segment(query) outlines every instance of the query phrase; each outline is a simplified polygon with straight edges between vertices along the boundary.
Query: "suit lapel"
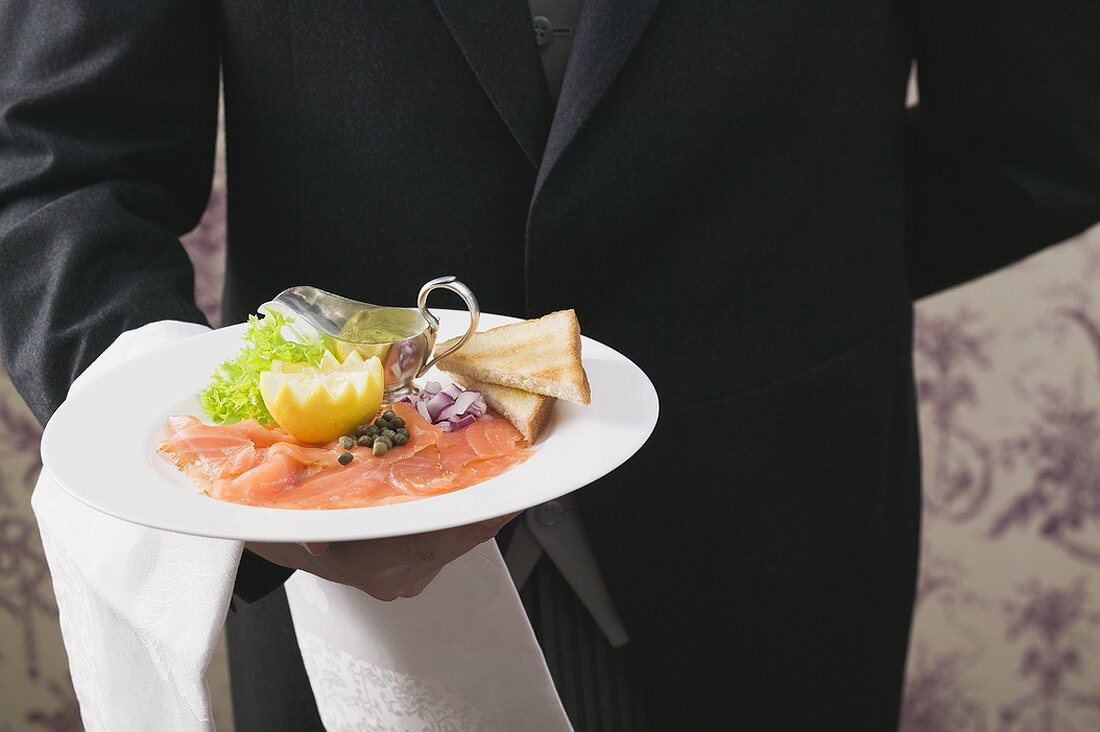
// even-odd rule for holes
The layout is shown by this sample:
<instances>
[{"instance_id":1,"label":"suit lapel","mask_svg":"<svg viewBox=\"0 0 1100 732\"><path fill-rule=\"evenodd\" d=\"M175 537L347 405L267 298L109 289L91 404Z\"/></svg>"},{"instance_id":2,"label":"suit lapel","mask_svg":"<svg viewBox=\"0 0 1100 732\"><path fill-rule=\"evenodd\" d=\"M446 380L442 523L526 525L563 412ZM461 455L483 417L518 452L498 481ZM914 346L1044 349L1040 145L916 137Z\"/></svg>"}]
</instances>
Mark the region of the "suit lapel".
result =
<instances>
[{"instance_id":1,"label":"suit lapel","mask_svg":"<svg viewBox=\"0 0 1100 732\"><path fill-rule=\"evenodd\" d=\"M583 0L581 15L571 51L569 63L547 142L535 188L536 199L544 181L605 94L648 24L660 0Z\"/></svg>"},{"instance_id":2,"label":"suit lapel","mask_svg":"<svg viewBox=\"0 0 1100 732\"><path fill-rule=\"evenodd\" d=\"M470 66L496 109L521 147L534 165L539 166L543 156L552 117L553 109L533 32L527 3L520 0L433 0Z\"/></svg>"}]
</instances>

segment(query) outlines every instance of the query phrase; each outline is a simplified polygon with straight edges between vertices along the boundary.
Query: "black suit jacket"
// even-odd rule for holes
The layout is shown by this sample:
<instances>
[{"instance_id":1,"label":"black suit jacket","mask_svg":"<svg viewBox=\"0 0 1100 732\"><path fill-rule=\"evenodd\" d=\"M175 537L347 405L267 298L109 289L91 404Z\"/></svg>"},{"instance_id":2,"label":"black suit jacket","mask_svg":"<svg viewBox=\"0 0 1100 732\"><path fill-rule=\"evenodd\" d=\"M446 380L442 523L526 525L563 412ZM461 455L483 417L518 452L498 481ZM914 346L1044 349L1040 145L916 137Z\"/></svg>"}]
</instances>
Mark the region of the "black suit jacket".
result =
<instances>
[{"instance_id":1,"label":"black suit jacket","mask_svg":"<svg viewBox=\"0 0 1100 732\"><path fill-rule=\"evenodd\" d=\"M422 281L452 272L472 286L487 311L529 316L573 306L586 333L624 351L652 375L665 411L648 449L619 472L582 492L586 518L659 708L674 709L678 720L766 719L773 730L840 720L851 729L886 729L896 718L916 563L919 475L909 347L912 299L982 274L1081 230L1100 218L1100 5L1089 0L888 1L586 0L559 104L552 110L523 0L219 0L6 0L0 14L0 354L37 417L46 421L74 377L123 330L161 318L197 319L190 266L176 239L199 220L210 181L220 65L225 83L230 228L224 318L234 323L285 286L307 283L378 303L409 304ZM905 111L906 82L914 57L919 67L921 105Z\"/></svg>"}]
</instances>

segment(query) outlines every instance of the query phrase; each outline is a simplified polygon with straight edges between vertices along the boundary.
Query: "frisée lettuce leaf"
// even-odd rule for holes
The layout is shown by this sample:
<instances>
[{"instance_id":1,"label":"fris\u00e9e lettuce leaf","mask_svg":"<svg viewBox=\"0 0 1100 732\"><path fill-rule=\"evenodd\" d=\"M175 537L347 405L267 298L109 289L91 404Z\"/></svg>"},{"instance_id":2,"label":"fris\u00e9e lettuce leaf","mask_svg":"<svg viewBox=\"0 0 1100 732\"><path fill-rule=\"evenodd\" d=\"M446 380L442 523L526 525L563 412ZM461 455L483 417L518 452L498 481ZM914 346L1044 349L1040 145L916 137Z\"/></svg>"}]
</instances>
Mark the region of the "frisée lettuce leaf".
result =
<instances>
[{"instance_id":1,"label":"fris\u00e9e lettuce leaf","mask_svg":"<svg viewBox=\"0 0 1100 732\"><path fill-rule=\"evenodd\" d=\"M292 328L293 318L270 308L265 308L265 316L261 319L256 315L249 315L249 325L243 337L244 345L237 356L222 363L215 372L210 383L200 394L200 403L207 416L217 424L225 424L253 418L262 424L270 424L274 422L262 399L259 387L259 374L270 369L273 362L319 364L326 350L318 339L303 336ZM291 331L299 340L292 340L284 336L284 328Z\"/></svg>"}]
</instances>

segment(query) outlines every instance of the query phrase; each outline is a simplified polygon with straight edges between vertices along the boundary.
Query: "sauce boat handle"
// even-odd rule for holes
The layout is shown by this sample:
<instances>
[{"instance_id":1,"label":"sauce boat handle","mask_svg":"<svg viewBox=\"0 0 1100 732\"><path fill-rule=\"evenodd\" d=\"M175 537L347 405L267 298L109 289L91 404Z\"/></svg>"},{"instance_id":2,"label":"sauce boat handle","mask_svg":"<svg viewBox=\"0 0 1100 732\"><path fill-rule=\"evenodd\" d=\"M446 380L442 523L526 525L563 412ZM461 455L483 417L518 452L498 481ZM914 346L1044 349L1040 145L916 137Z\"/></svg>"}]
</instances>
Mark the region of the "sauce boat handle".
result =
<instances>
[{"instance_id":1,"label":"sauce boat handle","mask_svg":"<svg viewBox=\"0 0 1100 732\"><path fill-rule=\"evenodd\" d=\"M453 353L463 346L475 332L479 321L480 309L476 298L471 290L454 276L445 276L430 281L423 286L418 295L417 304L419 311L434 331L438 329L439 321L427 308L426 304L429 293L433 290L442 288L456 293L464 302L469 312L470 318L470 323L467 331L455 345L427 360L417 373L417 377L421 376L438 361Z\"/></svg>"}]
</instances>

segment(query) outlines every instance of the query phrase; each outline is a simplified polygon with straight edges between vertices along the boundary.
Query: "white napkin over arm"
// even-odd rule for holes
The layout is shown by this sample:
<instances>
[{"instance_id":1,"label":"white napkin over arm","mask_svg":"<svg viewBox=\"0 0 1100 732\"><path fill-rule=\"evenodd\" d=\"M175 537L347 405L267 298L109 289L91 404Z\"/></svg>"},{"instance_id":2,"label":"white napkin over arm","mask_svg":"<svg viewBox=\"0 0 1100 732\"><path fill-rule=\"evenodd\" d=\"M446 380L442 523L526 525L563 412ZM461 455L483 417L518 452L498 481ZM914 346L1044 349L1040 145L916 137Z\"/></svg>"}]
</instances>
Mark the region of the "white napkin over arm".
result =
<instances>
[{"instance_id":1,"label":"white napkin over arm","mask_svg":"<svg viewBox=\"0 0 1100 732\"><path fill-rule=\"evenodd\" d=\"M285 585L304 664L316 697L321 718L328 732L356 732L360 730L460 730L464 732L567 732L572 729L496 542L487 541L445 567L422 594L385 603L351 588L298 571Z\"/></svg>"},{"instance_id":2,"label":"white napkin over arm","mask_svg":"<svg viewBox=\"0 0 1100 732\"><path fill-rule=\"evenodd\" d=\"M225 618L242 546L242 542L195 537L138 526L99 512L71 497L43 470L32 497L60 613L60 624L86 731L135 729L180 730L213 730L213 722L205 674ZM75 382L69 392L73 393L115 365L162 346L207 331L204 325L163 320L122 334ZM103 423L88 429L110 429L110 415L104 415Z\"/></svg>"}]
</instances>

